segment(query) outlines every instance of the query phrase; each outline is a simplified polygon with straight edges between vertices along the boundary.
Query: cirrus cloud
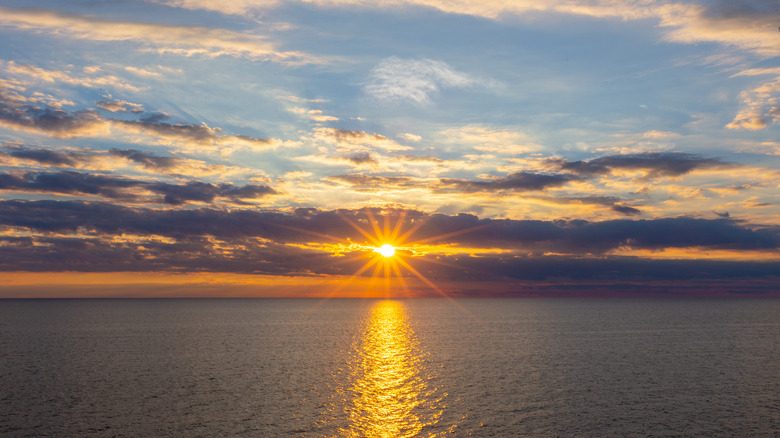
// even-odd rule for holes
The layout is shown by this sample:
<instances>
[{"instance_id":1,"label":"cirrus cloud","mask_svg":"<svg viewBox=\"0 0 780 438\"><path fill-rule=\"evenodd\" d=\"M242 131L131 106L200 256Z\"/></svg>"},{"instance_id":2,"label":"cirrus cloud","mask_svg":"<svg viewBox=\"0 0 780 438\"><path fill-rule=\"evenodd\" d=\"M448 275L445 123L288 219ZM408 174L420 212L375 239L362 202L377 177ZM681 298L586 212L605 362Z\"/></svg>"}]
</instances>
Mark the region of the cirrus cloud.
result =
<instances>
[{"instance_id":1,"label":"cirrus cloud","mask_svg":"<svg viewBox=\"0 0 780 438\"><path fill-rule=\"evenodd\" d=\"M430 59L404 59L396 57L391 57L383 60L372 69L369 82L364 88L364 92L369 96L375 99L386 102L409 103L420 105L427 105L432 102L432 98L443 89L452 88L463 88L479 84L481 81L469 75L455 70L443 62Z\"/></svg>"}]
</instances>

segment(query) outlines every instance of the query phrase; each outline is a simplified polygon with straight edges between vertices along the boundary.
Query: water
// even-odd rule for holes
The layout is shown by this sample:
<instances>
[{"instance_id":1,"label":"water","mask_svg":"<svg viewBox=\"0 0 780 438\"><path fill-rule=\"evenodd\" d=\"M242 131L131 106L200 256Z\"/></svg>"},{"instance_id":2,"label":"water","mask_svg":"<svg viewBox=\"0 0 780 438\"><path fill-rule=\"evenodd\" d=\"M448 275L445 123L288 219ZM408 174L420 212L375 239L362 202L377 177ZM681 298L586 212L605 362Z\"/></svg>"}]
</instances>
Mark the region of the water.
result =
<instances>
[{"instance_id":1,"label":"water","mask_svg":"<svg viewBox=\"0 0 780 438\"><path fill-rule=\"evenodd\" d=\"M565 437L698 436L780 437L780 300L663 300L425 299L392 301L372 300L6 300L0 301L0 435L5 437L224 436L502 436Z\"/></svg>"}]
</instances>

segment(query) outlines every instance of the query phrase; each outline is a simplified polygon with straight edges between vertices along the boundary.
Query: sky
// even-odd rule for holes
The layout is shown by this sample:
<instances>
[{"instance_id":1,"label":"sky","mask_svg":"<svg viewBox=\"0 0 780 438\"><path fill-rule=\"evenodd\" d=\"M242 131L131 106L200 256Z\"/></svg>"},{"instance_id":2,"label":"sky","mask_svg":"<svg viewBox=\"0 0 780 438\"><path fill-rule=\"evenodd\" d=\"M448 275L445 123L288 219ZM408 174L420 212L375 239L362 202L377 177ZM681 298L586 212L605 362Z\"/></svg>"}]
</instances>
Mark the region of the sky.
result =
<instances>
[{"instance_id":1,"label":"sky","mask_svg":"<svg viewBox=\"0 0 780 438\"><path fill-rule=\"evenodd\" d=\"M780 4L773 0L552 0L548 1L450 0L240 0L0 1L0 286L0 297L44 297L687 296L780 296ZM396 253L386 258L374 249L388 243Z\"/></svg>"}]
</instances>

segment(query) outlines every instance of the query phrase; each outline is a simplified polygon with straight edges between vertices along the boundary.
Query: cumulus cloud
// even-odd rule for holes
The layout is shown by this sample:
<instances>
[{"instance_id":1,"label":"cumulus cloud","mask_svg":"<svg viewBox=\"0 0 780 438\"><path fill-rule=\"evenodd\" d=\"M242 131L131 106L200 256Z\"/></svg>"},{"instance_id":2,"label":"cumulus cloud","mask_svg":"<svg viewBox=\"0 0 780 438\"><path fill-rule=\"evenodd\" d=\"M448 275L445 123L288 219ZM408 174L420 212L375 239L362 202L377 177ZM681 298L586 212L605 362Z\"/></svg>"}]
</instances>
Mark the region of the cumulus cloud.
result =
<instances>
[{"instance_id":1,"label":"cumulus cloud","mask_svg":"<svg viewBox=\"0 0 780 438\"><path fill-rule=\"evenodd\" d=\"M780 74L771 80L755 88L743 91L740 95L742 101L741 108L732 121L726 127L730 129L760 130L777 121L780 120Z\"/></svg>"},{"instance_id":2,"label":"cumulus cloud","mask_svg":"<svg viewBox=\"0 0 780 438\"><path fill-rule=\"evenodd\" d=\"M369 96L381 101L409 103L420 105L430 104L433 97L442 89L467 87L480 83L478 80L464 73L456 71L444 62L428 59L403 59L395 57L391 57L383 60L371 70L369 82L364 88L364 92Z\"/></svg>"}]
</instances>

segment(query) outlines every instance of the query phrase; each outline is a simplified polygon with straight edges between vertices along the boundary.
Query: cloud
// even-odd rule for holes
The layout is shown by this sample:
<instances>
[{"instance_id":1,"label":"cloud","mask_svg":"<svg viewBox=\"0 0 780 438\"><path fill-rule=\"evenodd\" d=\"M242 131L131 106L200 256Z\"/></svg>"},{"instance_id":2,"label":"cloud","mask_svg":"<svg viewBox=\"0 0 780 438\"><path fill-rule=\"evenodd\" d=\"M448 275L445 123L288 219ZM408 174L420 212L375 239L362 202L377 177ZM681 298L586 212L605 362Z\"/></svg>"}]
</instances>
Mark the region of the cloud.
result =
<instances>
[{"instance_id":1,"label":"cloud","mask_svg":"<svg viewBox=\"0 0 780 438\"><path fill-rule=\"evenodd\" d=\"M422 137L418 135L410 133L401 133L403 134L398 134L397 137L407 141L414 142L418 142L422 140Z\"/></svg>"},{"instance_id":2,"label":"cloud","mask_svg":"<svg viewBox=\"0 0 780 438\"><path fill-rule=\"evenodd\" d=\"M647 170L649 177L670 176L680 176L698 169L725 168L737 166L732 163L727 163L717 159L705 158L692 154L673 152L649 152L647 153L615 155L606 156L584 161L568 161L564 159L553 158L545 160L547 164L559 170L565 171L584 176L607 175L616 170Z\"/></svg>"},{"instance_id":3,"label":"cloud","mask_svg":"<svg viewBox=\"0 0 780 438\"><path fill-rule=\"evenodd\" d=\"M227 183L217 185L195 181L191 181L181 185L162 183L148 184L144 187L154 192L164 196L164 203L172 205L181 205L193 201L208 203L213 203L216 197L225 198L235 201L246 199L254 199L277 193L276 191L265 185L257 185L253 184L242 186L234 186L233 184Z\"/></svg>"},{"instance_id":4,"label":"cloud","mask_svg":"<svg viewBox=\"0 0 780 438\"><path fill-rule=\"evenodd\" d=\"M347 210L325 211L305 207L286 212L251 209L156 209L121 206L100 202L66 201L16 201L0 201L0 225L17 233L0 235L0 271L93 271L225 272L279 275L353 275L367 260L353 249L344 248L352 257L336 258L313 243L361 242L366 239L346 221L368 225L369 210ZM575 221L546 221L481 219L472 215L427 214L408 210L385 210L392 221L403 214L407 222L402 232L415 228L407 241L446 245L447 251L407 254L407 261L433 281L476 281L483 285L486 276L497 281L546 281L550 282L595 281L607 286L617 281L641 282L714 279L769 282L765 287L777 287L780 262L744 262L693 260L650 260L639 257L611 256L609 250L629 248L652 250L689 247L776 251L780 242L780 228L749 229L732 220L680 218L643 220ZM473 255L473 248L485 248L493 251ZM384 212L371 209L375 218Z\"/></svg>"},{"instance_id":5,"label":"cloud","mask_svg":"<svg viewBox=\"0 0 780 438\"><path fill-rule=\"evenodd\" d=\"M47 165L75 167L84 162L90 161L90 158L85 154L72 151L58 151L47 149L32 149L24 147L7 148L10 156L36 162Z\"/></svg>"},{"instance_id":6,"label":"cloud","mask_svg":"<svg viewBox=\"0 0 780 438\"><path fill-rule=\"evenodd\" d=\"M480 219L476 216L465 214L454 215L428 214L412 210L390 210L384 212L391 220L404 213L407 224L418 224L410 240L434 240L438 243L483 248L496 248L580 254L600 254L619 248L653 249L691 247L704 247L740 250L757 249L774 249L780 247L780 229L766 228L750 229L730 219L699 219L686 217L638 220L623 219L592 222L581 220L551 221L499 219ZM72 232L81 229L110 234L123 233L170 237L183 236L196 237L211 236L222 239L255 238L270 239L280 243L313 241L314 235L300 230L315 230L320 235L338 236L332 239L363 239L362 235L349 225L345 218L354 223L369 223L368 210L335 210L300 209L289 212L233 209L229 210L208 209L162 210L126 207L99 202L61 201L0 201L0 225L23 228L32 231ZM375 209L372 215L381 216L383 212Z\"/></svg>"},{"instance_id":7,"label":"cloud","mask_svg":"<svg viewBox=\"0 0 780 438\"><path fill-rule=\"evenodd\" d=\"M630 206L623 205L617 204L611 206L612 210L625 215L630 216L637 215L641 214L641 210Z\"/></svg>"},{"instance_id":8,"label":"cloud","mask_svg":"<svg viewBox=\"0 0 780 438\"><path fill-rule=\"evenodd\" d=\"M780 120L780 74L771 80L753 89L744 91L740 95L742 102L742 107L731 122L725 126L729 129L742 130L759 130L767 127L767 126Z\"/></svg>"},{"instance_id":9,"label":"cloud","mask_svg":"<svg viewBox=\"0 0 780 438\"><path fill-rule=\"evenodd\" d=\"M138 187L139 182L131 180L100 175L93 175L67 171L52 173L37 173L31 172L18 176L0 172L0 190L7 191L22 191L73 194L99 195L109 198L131 198L130 194L125 192L128 188Z\"/></svg>"},{"instance_id":10,"label":"cloud","mask_svg":"<svg viewBox=\"0 0 780 438\"><path fill-rule=\"evenodd\" d=\"M776 37L780 13L772 2L743 2L715 1L708 4L689 4L658 2L658 7L650 8L652 16L658 17L660 26L667 29L666 39L683 43L714 42L724 46L752 52L763 57L771 57L780 55L780 43Z\"/></svg>"},{"instance_id":11,"label":"cloud","mask_svg":"<svg viewBox=\"0 0 780 438\"><path fill-rule=\"evenodd\" d=\"M364 92L369 96L381 101L392 102L406 102L421 105L427 105L431 103L431 99L442 89L451 88L463 88L478 84L478 80L468 75L454 70L444 62L427 59L403 59L395 57L391 57L383 60L371 70L369 82L364 88Z\"/></svg>"},{"instance_id":12,"label":"cloud","mask_svg":"<svg viewBox=\"0 0 780 438\"><path fill-rule=\"evenodd\" d=\"M90 111L78 111L70 113L59 109L48 107L43 108L19 102L0 89L0 126L5 126L14 129L37 133L43 133L50 136L60 138L83 137L89 137L107 134L109 130L109 123L101 118L98 114Z\"/></svg>"},{"instance_id":13,"label":"cloud","mask_svg":"<svg viewBox=\"0 0 780 438\"><path fill-rule=\"evenodd\" d=\"M78 111L70 112L48 107L43 108L22 103L0 90L0 126L60 138L107 136L112 130L120 130L132 134L142 134L157 139L157 143L209 146L220 146L230 149L242 147L254 149L275 149L279 143L272 140L256 138L244 135L221 135L221 128L212 128L206 125L164 123L158 120L168 118L164 115L152 114L137 121L120 120L113 118L105 118L93 111Z\"/></svg>"},{"instance_id":14,"label":"cloud","mask_svg":"<svg viewBox=\"0 0 780 438\"><path fill-rule=\"evenodd\" d=\"M560 187L570 182L579 180L581 178L565 174L553 174L522 172L518 172L504 177L485 181L479 180L447 179L440 179L441 186L444 188L451 188L465 192L484 192L507 191L538 191L553 187Z\"/></svg>"},{"instance_id":15,"label":"cloud","mask_svg":"<svg viewBox=\"0 0 780 438\"><path fill-rule=\"evenodd\" d=\"M513 155L522 154L542 149L542 146L536 144L524 133L503 128L499 128L475 124L445 130L440 133L448 142L454 142L465 145L478 151L509 155Z\"/></svg>"},{"instance_id":16,"label":"cloud","mask_svg":"<svg viewBox=\"0 0 780 438\"><path fill-rule=\"evenodd\" d=\"M144 112L142 105L120 100L115 99L110 101L99 101L94 104L98 107L105 110L111 112L128 112L139 113Z\"/></svg>"},{"instance_id":17,"label":"cloud","mask_svg":"<svg viewBox=\"0 0 780 438\"><path fill-rule=\"evenodd\" d=\"M147 47L157 53L169 53L187 56L199 55L211 57L224 56L242 57L291 64L312 63L320 61L303 53L278 50L275 43L270 42L263 36L220 29L192 26L179 26L107 20L100 17L70 14L44 9L0 7L0 25L53 36L96 41L122 41L133 42Z\"/></svg>"},{"instance_id":18,"label":"cloud","mask_svg":"<svg viewBox=\"0 0 780 438\"><path fill-rule=\"evenodd\" d=\"M360 174L351 174L347 175L341 175L329 176L324 179L331 181L345 183L351 186L366 188L370 188L383 189L395 187L406 187L415 185L416 180L410 177L398 176L379 176Z\"/></svg>"},{"instance_id":19,"label":"cloud","mask_svg":"<svg viewBox=\"0 0 780 438\"><path fill-rule=\"evenodd\" d=\"M163 157L133 149L122 150L118 149L110 149L109 152L112 155L128 159L144 167L157 170L168 170L181 165L184 160L173 157Z\"/></svg>"},{"instance_id":20,"label":"cloud","mask_svg":"<svg viewBox=\"0 0 780 438\"><path fill-rule=\"evenodd\" d=\"M69 171L60 172L29 172L19 175L0 173L0 191L18 191L75 195L95 195L110 199L140 200L146 191L162 196L162 203L173 205L180 205L190 202L212 203L217 198L225 198L235 202L246 199L254 199L278 193L268 186L251 184L244 186L237 186L227 183L217 185L196 181L190 181L184 184L174 184L159 182L148 182L125 178L103 175L98 175ZM149 202L161 202L158 198Z\"/></svg>"},{"instance_id":21,"label":"cloud","mask_svg":"<svg viewBox=\"0 0 780 438\"><path fill-rule=\"evenodd\" d=\"M374 165L378 163L369 153L365 152L360 153L356 153L352 155L344 157L348 161L356 165Z\"/></svg>"},{"instance_id":22,"label":"cloud","mask_svg":"<svg viewBox=\"0 0 780 438\"><path fill-rule=\"evenodd\" d=\"M348 153L368 153L374 149L379 149L388 152L392 152L410 150L411 148L400 144L391 140L384 136L375 133L371 134L363 131L349 130L333 128L316 128L314 135L314 140L335 146L339 152Z\"/></svg>"},{"instance_id":23,"label":"cloud","mask_svg":"<svg viewBox=\"0 0 780 438\"><path fill-rule=\"evenodd\" d=\"M0 157L5 160L6 167L28 168L30 163L36 163L45 167L88 169L94 171L112 171L131 163L137 166L141 171L174 175L185 175L189 177L219 176L224 177L228 175L239 173L245 173L249 170L236 167L207 163L203 161L189 158L165 156L161 156L133 149L111 149L107 151L96 151L88 149L59 149L33 148L17 145L9 145L2 148L7 152L0 152Z\"/></svg>"},{"instance_id":24,"label":"cloud","mask_svg":"<svg viewBox=\"0 0 780 438\"><path fill-rule=\"evenodd\" d=\"M320 123L337 121L340 119L337 117L324 114L322 110L316 110L298 107L294 107L289 110L295 114L304 115L316 122Z\"/></svg>"},{"instance_id":25,"label":"cloud","mask_svg":"<svg viewBox=\"0 0 780 438\"><path fill-rule=\"evenodd\" d=\"M736 2L732 1L682 2L663 0L624 1L604 0L550 0L542 2L535 0L517 0L509 2L502 0L397 0L382 2L369 2L365 0L301 0L301 2L323 7L397 8L412 7L424 7L437 9L445 13L471 15L496 20L503 20L510 16L522 16L539 13L573 15L629 21L653 18L664 31L667 40L683 43L711 42L769 57L780 55L780 45L776 37L780 14L774 1ZM211 0L159 0L169 5L194 9L206 9L231 14L244 14L262 11L277 6L280 2L272 0L241 0L227 4Z\"/></svg>"},{"instance_id":26,"label":"cloud","mask_svg":"<svg viewBox=\"0 0 780 438\"><path fill-rule=\"evenodd\" d=\"M5 66L5 69L8 74L20 77L21 83L30 84L36 81L47 83L53 83L58 82L66 84L91 88L96 88L111 87L135 91L139 91L140 88L128 83L127 81L114 75L96 75L100 70L99 66L92 68L88 67L84 69L84 75L79 76L67 71L63 71L49 70L26 64L18 64L13 61L9 61Z\"/></svg>"}]
</instances>

